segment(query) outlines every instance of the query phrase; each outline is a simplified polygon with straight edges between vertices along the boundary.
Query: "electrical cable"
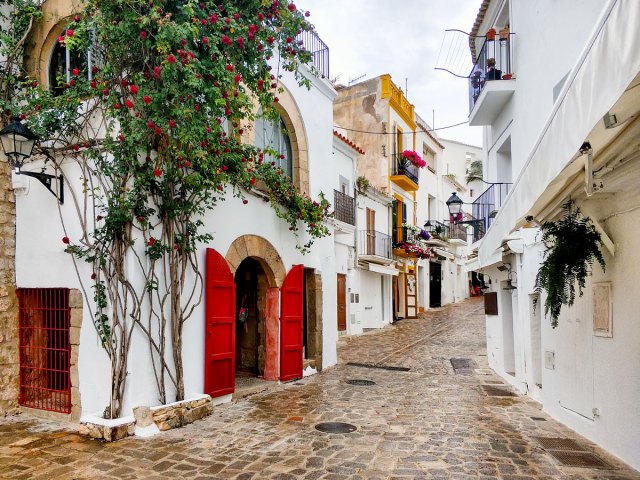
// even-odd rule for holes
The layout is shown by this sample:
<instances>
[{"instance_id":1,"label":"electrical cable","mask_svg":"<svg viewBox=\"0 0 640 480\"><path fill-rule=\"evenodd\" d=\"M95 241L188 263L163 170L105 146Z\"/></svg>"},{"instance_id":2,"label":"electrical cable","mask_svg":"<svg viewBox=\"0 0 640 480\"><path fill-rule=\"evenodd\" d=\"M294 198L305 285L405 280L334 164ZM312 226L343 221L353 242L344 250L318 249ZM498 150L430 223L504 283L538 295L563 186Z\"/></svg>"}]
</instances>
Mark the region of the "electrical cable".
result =
<instances>
[{"instance_id":1,"label":"electrical cable","mask_svg":"<svg viewBox=\"0 0 640 480\"><path fill-rule=\"evenodd\" d=\"M459 126L464 125L468 123L468 121L464 121L459 123L436 128L428 129L416 129L415 131L401 132L401 134L425 133L429 133L435 131L442 130ZM342 126L334 125L334 129L341 129L347 131L355 132L360 133L382 135L395 134L397 133L391 132L377 132L362 130L347 128Z\"/></svg>"}]
</instances>

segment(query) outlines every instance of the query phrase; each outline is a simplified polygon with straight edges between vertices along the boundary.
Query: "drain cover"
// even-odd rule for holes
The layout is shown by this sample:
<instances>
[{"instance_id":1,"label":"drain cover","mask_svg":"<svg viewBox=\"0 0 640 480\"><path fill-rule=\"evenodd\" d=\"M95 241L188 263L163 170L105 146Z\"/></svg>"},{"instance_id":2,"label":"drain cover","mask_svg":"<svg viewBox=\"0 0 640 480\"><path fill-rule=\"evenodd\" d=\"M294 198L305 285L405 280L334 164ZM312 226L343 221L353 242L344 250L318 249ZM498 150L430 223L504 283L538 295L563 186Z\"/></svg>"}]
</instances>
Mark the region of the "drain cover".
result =
<instances>
[{"instance_id":1,"label":"drain cover","mask_svg":"<svg viewBox=\"0 0 640 480\"><path fill-rule=\"evenodd\" d=\"M450 361L454 369L455 370L464 369L468 369L472 368L472 362L470 359L462 358L451 358Z\"/></svg>"},{"instance_id":2,"label":"drain cover","mask_svg":"<svg viewBox=\"0 0 640 480\"><path fill-rule=\"evenodd\" d=\"M584 452L588 450L582 446L575 441L569 438L547 437L533 437L542 447L548 450L578 451Z\"/></svg>"},{"instance_id":3,"label":"drain cover","mask_svg":"<svg viewBox=\"0 0 640 480\"><path fill-rule=\"evenodd\" d=\"M591 453L587 452L559 451L546 451L565 466L576 467L602 469L613 469L612 466L595 455Z\"/></svg>"},{"instance_id":4,"label":"drain cover","mask_svg":"<svg viewBox=\"0 0 640 480\"><path fill-rule=\"evenodd\" d=\"M362 363L352 362L348 362L347 365L350 366L379 369L394 371L400 371L405 372L410 371L410 368L406 367L393 366L389 366L374 364Z\"/></svg>"},{"instance_id":5,"label":"drain cover","mask_svg":"<svg viewBox=\"0 0 640 480\"><path fill-rule=\"evenodd\" d=\"M369 386L376 385L376 382L370 380L360 379L348 379L350 380L346 380L346 383L351 385L360 386Z\"/></svg>"},{"instance_id":6,"label":"drain cover","mask_svg":"<svg viewBox=\"0 0 640 480\"><path fill-rule=\"evenodd\" d=\"M542 417L531 417L532 420L537 421L546 421L546 419Z\"/></svg>"},{"instance_id":7,"label":"drain cover","mask_svg":"<svg viewBox=\"0 0 640 480\"><path fill-rule=\"evenodd\" d=\"M496 397L515 397L516 395L512 392L508 390L501 388L493 386L487 385L482 385L482 389L483 388L487 396Z\"/></svg>"},{"instance_id":8,"label":"drain cover","mask_svg":"<svg viewBox=\"0 0 640 480\"><path fill-rule=\"evenodd\" d=\"M351 433L357 430L356 426L347 423L339 422L323 422L315 425L315 429L325 433L336 433L340 434L347 433Z\"/></svg>"}]
</instances>

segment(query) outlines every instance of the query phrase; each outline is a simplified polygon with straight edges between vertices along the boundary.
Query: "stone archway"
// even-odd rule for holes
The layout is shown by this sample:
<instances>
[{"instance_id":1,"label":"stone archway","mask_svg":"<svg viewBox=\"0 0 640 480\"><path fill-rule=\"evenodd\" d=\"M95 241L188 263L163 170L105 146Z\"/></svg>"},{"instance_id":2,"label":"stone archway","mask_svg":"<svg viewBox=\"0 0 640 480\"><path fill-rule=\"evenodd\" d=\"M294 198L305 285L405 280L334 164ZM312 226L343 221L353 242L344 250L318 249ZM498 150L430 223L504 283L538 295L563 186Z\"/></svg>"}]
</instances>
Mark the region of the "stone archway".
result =
<instances>
[{"instance_id":1,"label":"stone archway","mask_svg":"<svg viewBox=\"0 0 640 480\"><path fill-rule=\"evenodd\" d=\"M276 250L271 243L262 237L255 235L243 235L234 240L230 246L225 257L234 276L237 269L245 258L253 258L259 262L264 270L267 276L269 287L281 288L286 276L286 270L281 258Z\"/></svg>"},{"instance_id":2,"label":"stone archway","mask_svg":"<svg viewBox=\"0 0 640 480\"><path fill-rule=\"evenodd\" d=\"M279 293L287 273L282 259L272 244L262 237L255 235L243 235L235 240L230 246L225 257L234 277L242 263L248 258L258 262L266 279L266 287L264 291L265 298L259 300L260 310L259 314L264 316L265 339L264 343L265 353L263 376L265 380L277 380L279 373L279 303L280 297Z\"/></svg>"}]
</instances>

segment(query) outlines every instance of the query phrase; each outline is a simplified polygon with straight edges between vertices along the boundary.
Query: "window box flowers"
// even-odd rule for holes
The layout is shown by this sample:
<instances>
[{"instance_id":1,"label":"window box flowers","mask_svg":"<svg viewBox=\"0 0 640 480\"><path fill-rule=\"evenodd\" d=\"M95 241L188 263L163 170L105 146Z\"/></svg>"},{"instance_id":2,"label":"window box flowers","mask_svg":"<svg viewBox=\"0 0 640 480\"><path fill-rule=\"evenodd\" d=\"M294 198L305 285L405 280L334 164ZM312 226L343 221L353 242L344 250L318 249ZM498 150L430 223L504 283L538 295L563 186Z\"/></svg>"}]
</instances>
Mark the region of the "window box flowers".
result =
<instances>
[{"instance_id":1,"label":"window box flowers","mask_svg":"<svg viewBox=\"0 0 640 480\"><path fill-rule=\"evenodd\" d=\"M414 151L410 150L404 150L401 155L401 165L406 165L409 161L413 165L419 168L423 168L426 166L426 162Z\"/></svg>"}]
</instances>

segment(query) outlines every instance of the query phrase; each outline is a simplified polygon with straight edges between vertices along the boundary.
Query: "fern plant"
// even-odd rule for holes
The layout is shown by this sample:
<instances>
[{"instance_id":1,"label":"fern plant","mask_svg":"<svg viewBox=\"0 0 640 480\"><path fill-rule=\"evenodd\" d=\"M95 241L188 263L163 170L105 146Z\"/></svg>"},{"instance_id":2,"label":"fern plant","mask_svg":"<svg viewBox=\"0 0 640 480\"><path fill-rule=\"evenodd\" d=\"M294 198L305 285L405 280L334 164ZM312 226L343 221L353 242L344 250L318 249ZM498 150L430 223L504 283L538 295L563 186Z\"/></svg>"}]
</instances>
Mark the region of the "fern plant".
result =
<instances>
[{"instance_id":1,"label":"fern plant","mask_svg":"<svg viewBox=\"0 0 640 480\"><path fill-rule=\"evenodd\" d=\"M579 296L583 295L586 279L595 260L605 269L605 261L600 250L601 238L590 219L582 215L579 208L575 208L571 201L563 205L564 216L560 220L553 222L545 222L542 226L542 241L546 249L543 261L536 277L535 291L539 294L543 288L547 294L545 305L545 314L550 315L553 329L557 327L560 310L563 305L572 306L575 300L577 283Z\"/></svg>"}]
</instances>

